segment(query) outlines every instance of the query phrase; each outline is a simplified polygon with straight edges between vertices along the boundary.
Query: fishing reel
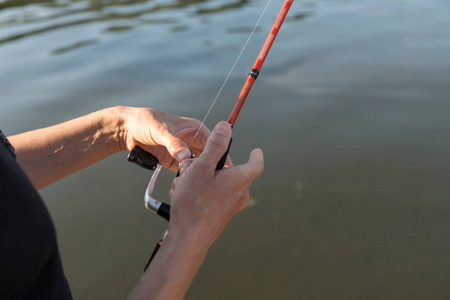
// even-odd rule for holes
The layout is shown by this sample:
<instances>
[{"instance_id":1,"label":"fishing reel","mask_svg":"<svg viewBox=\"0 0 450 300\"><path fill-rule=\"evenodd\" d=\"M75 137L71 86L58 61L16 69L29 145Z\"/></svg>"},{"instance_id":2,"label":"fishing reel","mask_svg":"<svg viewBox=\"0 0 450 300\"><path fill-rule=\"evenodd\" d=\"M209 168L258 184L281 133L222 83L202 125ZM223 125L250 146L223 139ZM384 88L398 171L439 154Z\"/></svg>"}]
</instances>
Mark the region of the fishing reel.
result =
<instances>
[{"instance_id":1,"label":"fishing reel","mask_svg":"<svg viewBox=\"0 0 450 300\"><path fill-rule=\"evenodd\" d=\"M139 166L148 170L154 170L154 172L145 191L144 199L145 207L149 210L169 222L170 218L170 205L156 199L153 195L155 185L163 166L154 155L144 150L138 146L135 146L129 154L127 158L130 162L134 163ZM168 232L166 228L160 240L156 245L144 269L145 271L152 261L162 244ZM219 170L223 168L230 148L232 139L231 139L227 150L216 166L216 170ZM192 153L190 158L194 158L194 154ZM178 171L176 178L180 175Z\"/></svg>"},{"instance_id":2,"label":"fishing reel","mask_svg":"<svg viewBox=\"0 0 450 300\"><path fill-rule=\"evenodd\" d=\"M145 207L150 211L161 217L167 221L171 220L170 219L170 205L160 201L156 199L153 195L154 189L158 178L160 173L163 168L162 164L160 164L158 159L152 154L143 150L140 146L135 146L128 155L127 160L139 166L148 170L155 170L150 180L144 195L144 199ZM219 161L216 167L216 170L219 170L223 168L231 146L232 139L231 137L227 150ZM191 158L195 157L192 152ZM177 178L180 174L178 172L176 176Z\"/></svg>"},{"instance_id":3,"label":"fishing reel","mask_svg":"<svg viewBox=\"0 0 450 300\"><path fill-rule=\"evenodd\" d=\"M145 207L150 211L163 218L167 221L171 220L170 219L170 205L165 203L158 200L153 196L153 192L155 187L156 182L163 167L159 162L159 160L152 154L144 150L138 146L135 146L129 154L127 158L129 162L135 163L137 165L148 170L155 170L150 180L145 192L144 199Z\"/></svg>"}]
</instances>

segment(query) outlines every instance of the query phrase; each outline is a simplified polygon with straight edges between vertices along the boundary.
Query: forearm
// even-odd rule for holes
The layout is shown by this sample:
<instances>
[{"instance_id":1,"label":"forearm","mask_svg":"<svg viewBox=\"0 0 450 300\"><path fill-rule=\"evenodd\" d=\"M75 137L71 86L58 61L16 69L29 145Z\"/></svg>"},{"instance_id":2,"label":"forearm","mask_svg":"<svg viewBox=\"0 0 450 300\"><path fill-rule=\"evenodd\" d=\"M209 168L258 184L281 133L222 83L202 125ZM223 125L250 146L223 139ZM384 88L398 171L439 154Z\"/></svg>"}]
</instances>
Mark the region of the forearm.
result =
<instances>
[{"instance_id":1,"label":"forearm","mask_svg":"<svg viewBox=\"0 0 450 300\"><path fill-rule=\"evenodd\" d=\"M205 245L201 236L195 237L188 234L176 237L172 236L169 233L155 258L139 281L127 300L146 299L154 299L174 300L183 299L188 289L199 269L205 257L209 247Z\"/></svg>"},{"instance_id":2,"label":"forearm","mask_svg":"<svg viewBox=\"0 0 450 300\"><path fill-rule=\"evenodd\" d=\"M118 112L119 108L111 108L98 111L90 114L64 123L49 127L32 131L9 137L9 139L15 148L18 162L31 180L34 186L38 189L42 188L62 178L88 166L114 153L119 151L120 120Z\"/></svg>"}]
</instances>

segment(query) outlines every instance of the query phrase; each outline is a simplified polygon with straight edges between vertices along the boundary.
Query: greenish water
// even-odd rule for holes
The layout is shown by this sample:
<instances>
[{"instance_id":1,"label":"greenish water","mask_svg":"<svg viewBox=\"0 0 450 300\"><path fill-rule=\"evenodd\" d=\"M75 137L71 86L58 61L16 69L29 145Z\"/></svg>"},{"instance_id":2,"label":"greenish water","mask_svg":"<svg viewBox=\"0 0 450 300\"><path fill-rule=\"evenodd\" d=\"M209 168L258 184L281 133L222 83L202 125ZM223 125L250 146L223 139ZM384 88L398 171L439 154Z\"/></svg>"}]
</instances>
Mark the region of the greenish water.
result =
<instances>
[{"instance_id":1,"label":"greenish water","mask_svg":"<svg viewBox=\"0 0 450 300\"><path fill-rule=\"evenodd\" d=\"M450 274L450 186L450 143L449 139L450 87L450 2L442 0L346 1L304 1L296 0L234 130L233 162L243 162L252 148L261 146L266 156L266 173L252 185L253 205L236 217L211 250L186 299L448 299ZM265 5L265 1L42 1L0 0L0 128L9 135L31 129L50 125L113 105L148 106L178 114L202 119ZM41 191L55 221L65 270L76 299L124 299L140 276L153 246L165 227L164 222L144 210L143 193L151 174L128 163L123 152ZM282 2L277 0L272 3L207 122L210 127L227 116ZM158 187L161 199L166 197L173 175L165 173Z\"/></svg>"}]
</instances>

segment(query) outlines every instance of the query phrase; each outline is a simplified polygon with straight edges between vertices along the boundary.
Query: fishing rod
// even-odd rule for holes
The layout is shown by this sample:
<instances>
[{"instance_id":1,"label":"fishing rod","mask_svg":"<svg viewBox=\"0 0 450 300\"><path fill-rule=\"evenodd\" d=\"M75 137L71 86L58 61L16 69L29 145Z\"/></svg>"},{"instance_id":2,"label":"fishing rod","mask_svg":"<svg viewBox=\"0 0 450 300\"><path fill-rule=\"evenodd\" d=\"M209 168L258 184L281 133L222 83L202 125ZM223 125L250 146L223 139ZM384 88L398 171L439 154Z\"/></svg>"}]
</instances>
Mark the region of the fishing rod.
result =
<instances>
[{"instance_id":1,"label":"fishing rod","mask_svg":"<svg viewBox=\"0 0 450 300\"><path fill-rule=\"evenodd\" d=\"M251 70L248 75L247 79L242 88L227 120L233 129L237 118L246 100L253 85L257 78L271 48L294 0L286 0L283 5L276 20L273 25L271 30ZM154 171L146 190L144 199L146 208L168 221L170 220L170 205L157 200L153 195L154 188L162 167L157 158L136 145L132 150L128 156L128 160L140 166ZM227 150L217 164L216 170L223 169L227 157L233 140L231 138ZM153 259L167 234L167 228L161 239L155 248L145 268L146 269ZM202 127L205 120L204 119L200 127ZM215 102L215 100L210 109L211 109Z\"/></svg>"}]
</instances>

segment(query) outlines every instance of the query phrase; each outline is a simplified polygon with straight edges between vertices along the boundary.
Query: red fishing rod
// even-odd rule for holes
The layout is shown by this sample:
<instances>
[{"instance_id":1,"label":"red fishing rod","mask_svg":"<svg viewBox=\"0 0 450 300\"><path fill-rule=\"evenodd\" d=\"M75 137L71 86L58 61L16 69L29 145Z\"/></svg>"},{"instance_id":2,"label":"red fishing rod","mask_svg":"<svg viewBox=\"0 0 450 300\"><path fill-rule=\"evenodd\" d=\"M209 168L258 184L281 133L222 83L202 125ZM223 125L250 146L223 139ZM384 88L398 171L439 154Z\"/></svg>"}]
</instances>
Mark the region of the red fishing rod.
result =
<instances>
[{"instance_id":1,"label":"red fishing rod","mask_svg":"<svg viewBox=\"0 0 450 300\"><path fill-rule=\"evenodd\" d=\"M229 116L227 122L233 127L240 112L256 79L257 79L264 62L294 0L286 0L260 52L252 69L249 74L245 83L241 90L239 95ZM162 167L157 158L137 146L128 154L128 160L141 166L147 169L155 170L147 188L145 195L145 206L151 211L169 221L170 219L170 205L159 201L153 197L153 192L155 184ZM232 139L231 139L227 150L216 166L216 170L223 169L231 145ZM162 243L167 232L167 229L160 241L156 246L145 268L146 269L153 259Z\"/></svg>"},{"instance_id":2,"label":"red fishing rod","mask_svg":"<svg viewBox=\"0 0 450 300\"><path fill-rule=\"evenodd\" d=\"M227 122L233 127L240 112L254 83L258 77L261 69L266 58L274 42L283 23L292 4L294 0L286 0L266 40L255 62L251 71L250 71L246 81L240 92L240 93L228 118ZM231 144L232 140L230 140L229 146L226 152L217 165L216 170L222 169L225 163Z\"/></svg>"},{"instance_id":3,"label":"red fishing rod","mask_svg":"<svg viewBox=\"0 0 450 300\"><path fill-rule=\"evenodd\" d=\"M280 29L293 2L293 0L286 0L271 30L262 48L252 69L249 74L247 79L229 116L227 122L232 126L234 126L236 120L253 85L257 78L265 60Z\"/></svg>"}]
</instances>

